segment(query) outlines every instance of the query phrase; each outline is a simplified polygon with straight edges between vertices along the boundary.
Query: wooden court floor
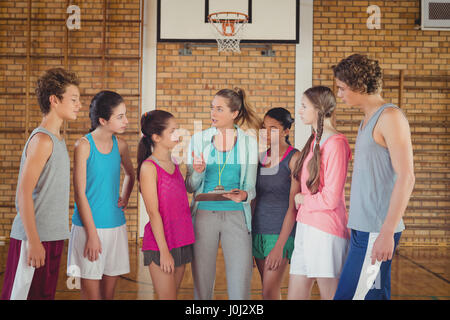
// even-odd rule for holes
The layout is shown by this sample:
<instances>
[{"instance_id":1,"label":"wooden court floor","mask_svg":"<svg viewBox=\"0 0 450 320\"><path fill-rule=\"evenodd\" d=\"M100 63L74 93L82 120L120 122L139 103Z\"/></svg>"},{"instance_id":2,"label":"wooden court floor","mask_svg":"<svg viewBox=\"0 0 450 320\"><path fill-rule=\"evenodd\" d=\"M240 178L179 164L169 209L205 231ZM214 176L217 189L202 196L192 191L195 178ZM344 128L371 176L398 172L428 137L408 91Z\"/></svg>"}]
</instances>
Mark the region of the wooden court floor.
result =
<instances>
[{"instance_id":1,"label":"wooden court floor","mask_svg":"<svg viewBox=\"0 0 450 320\"><path fill-rule=\"evenodd\" d=\"M392 269L392 300L450 300L450 274L449 255L450 251L448 247L404 247L400 245L393 260ZM143 257L139 245L130 242L129 246L130 254L130 273L120 277L116 290L115 300L151 300L156 299L148 268L143 266ZM66 276L67 248L67 242L61 262L59 279L55 300L76 300L80 298L79 290L70 288L76 283ZM226 282L223 257L220 248L217 259L217 267L214 299L219 300L227 299ZM193 299L193 283L190 265L188 264L179 293L178 299L189 300ZM255 266L253 273L251 292L251 300L261 300L261 285L258 271ZM2 287L9 243L0 244L0 287ZM286 300L288 279L288 269L286 271L282 286L282 298ZM318 288L314 285L312 296L313 300L320 299Z\"/></svg>"}]
</instances>

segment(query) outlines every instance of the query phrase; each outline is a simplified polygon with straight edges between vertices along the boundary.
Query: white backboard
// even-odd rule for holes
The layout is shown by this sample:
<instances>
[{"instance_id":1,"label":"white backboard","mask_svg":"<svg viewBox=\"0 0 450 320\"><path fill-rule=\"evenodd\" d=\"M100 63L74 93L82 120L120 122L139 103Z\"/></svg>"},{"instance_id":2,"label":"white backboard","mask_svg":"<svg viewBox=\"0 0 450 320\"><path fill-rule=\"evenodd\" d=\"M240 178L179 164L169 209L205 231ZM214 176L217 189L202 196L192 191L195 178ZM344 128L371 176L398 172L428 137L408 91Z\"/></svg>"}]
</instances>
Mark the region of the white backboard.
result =
<instances>
[{"instance_id":1,"label":"white backboard","mask_svg":"<svg viewBox=\"0 0 450 320\"><path fill-rule=\"evenodd\" d=\"M299 43L300 0L158 0L157 7L157 40L163 42L214 42L215 34L212 27L206 19L209 14L215 12L239 12L249 15L249 20L243 31L242 42Z\"/></svg>"}]
</instances>

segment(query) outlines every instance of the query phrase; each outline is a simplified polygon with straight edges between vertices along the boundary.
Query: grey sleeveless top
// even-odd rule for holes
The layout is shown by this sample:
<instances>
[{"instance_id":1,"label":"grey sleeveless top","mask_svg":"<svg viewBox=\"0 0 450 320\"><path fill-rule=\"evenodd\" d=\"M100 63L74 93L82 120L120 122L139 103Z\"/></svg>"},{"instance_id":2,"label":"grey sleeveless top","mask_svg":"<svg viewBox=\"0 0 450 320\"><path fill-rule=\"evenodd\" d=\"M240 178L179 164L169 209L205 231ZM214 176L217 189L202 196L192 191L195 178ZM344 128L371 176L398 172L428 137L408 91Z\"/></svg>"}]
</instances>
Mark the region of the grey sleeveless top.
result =
<instances>
[{"instance_id":1,"label":"grey sleeveless top","mask_svg":"<svg viewBox=\"0 0 450 320\"><path fill-rule=\"evenodd\" d=\"M355 145L354 163L352 177L349 212L348 228L365 232L380 232L382 226L387 214L393 189L396 179L396 175L392 165L388 149L379 145L374 141L372 133L375 126L383 110L387 108L399 108L392 104L385 104L378 109L369 120L364 128L362 128L363 121L361 121ZM396 228L395 232L403 231L405 227L402 219Z\"/></svg>"},{"instance_id":2,"label":"grey sleeveless top","mask_svg":"<svg viewBox=\"0 0 450 320\"><path fill-rule=\"evenodd\" d=\"M291 171L289 167L289 163L292 157L298 150L294 148L288 148L289 152L279 164L271 168L264 168L260 163L258 166L258 172L256 186L256 201L255 212L252 221L252 232L255 234L280 234L282 226L289 204L289 199L291 184ZM295 226L290 235L295 236Z\"/></svg>"},{"instance_id":3,"label":"grey sleeveless top","mask_svg":"<svg viewBox=\"0 0 450 320\"><path fill-rule=\"evenodd\" d=\"M70 182L70 161L64 139L60 140L54 135L43 128L39 127L34 129L27 141L23 150L20 164L19 177L20 177L26 158L26 152L29 142L34 135L39 132L47 134L52 139L53 145L52 153L44 167L33 191L32 196L34 205L37 230L41 241L50 241L63 240L69 238L69 204ZM18 204L18 196L19 189L17 188L15 202L17 213L12 226L10 237L19 240L27 240L27 238L22 221L20 216Z\"/></svg>"}]
</instances>

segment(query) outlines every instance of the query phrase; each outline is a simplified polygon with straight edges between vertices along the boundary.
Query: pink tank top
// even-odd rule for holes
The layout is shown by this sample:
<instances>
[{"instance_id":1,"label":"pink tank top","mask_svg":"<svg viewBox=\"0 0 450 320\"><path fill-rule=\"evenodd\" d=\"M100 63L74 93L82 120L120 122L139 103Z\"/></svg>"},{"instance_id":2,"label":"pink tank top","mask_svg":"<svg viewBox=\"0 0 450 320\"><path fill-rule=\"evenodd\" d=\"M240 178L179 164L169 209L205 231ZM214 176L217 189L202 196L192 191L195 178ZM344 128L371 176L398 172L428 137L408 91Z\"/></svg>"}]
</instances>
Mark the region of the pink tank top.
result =
<instances>
[{"instance_id":1,"label":"pink tank top","mask_svg":"<svg viewBox=\"0 0 450 320\"><path fill-rule=\"evenodd\" d=\"M172 175L167 172L154 161L150 159L144 161L150 161L155 165L157 172L157 189L159 206L159 210L163 223L165 237L169 250L194 243L195 239L191 215L187 194L183 177L177 164ZM150 220L145 227L142 250L151 250L160 251L151 228Z\"/></svg>"}]
</instances>

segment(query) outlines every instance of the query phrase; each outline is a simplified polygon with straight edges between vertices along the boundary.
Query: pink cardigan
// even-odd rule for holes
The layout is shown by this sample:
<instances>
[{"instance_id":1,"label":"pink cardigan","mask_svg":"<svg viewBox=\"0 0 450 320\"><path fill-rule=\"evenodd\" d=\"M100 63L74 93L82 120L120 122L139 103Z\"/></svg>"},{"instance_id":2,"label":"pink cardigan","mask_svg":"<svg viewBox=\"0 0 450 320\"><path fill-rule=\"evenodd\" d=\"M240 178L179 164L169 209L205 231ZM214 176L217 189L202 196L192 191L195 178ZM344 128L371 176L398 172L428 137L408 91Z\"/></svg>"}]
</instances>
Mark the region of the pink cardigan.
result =
<instances>
[{"instance_id":1,"label":"pink cardigan","mask_svg":"<svg viewBox=\"0 0 450 320\"><path fill-rule=\"evenodd\" d=\"M350 238L349 231L347 227L348 215L345 204L345 197L344 190L347 174L348 164L351 159L351 150L346 137L342 134L337 134L328 138L321 147L321 162L319 191L315 194L311 194L305 183L309 177L307 166L313 155L313 142L311 145L310 152L306 158L302 169L301 178L302 194L304 194L304 203L300 207L297 214L297 221L301 223L306 224L333 235L343 238Z\"/></svg>"}]
</instances>

